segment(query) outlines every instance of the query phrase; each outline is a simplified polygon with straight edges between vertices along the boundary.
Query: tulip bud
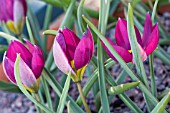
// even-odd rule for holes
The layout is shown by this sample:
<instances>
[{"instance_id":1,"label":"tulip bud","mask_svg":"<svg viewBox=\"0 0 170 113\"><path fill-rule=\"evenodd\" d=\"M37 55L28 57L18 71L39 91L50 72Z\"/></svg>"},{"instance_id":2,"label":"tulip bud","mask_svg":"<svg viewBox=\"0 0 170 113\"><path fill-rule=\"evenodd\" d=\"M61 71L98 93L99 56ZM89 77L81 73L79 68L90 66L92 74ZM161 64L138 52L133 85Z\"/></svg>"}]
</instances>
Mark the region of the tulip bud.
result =
<instances>
[{"instance_id":1,"label":"tulip bud","mask_svg":"<svg viewBox=\"0 0 170 113\"><path fill-rule=\"evenodd\" d=\"M64 30L59 30L54 41L53 50L54 60L57 66L63 73L68 74L71 70L72 74L71 77L74 82L78 82L81 81L86 67L90 61L93 53L94 51L94 43L92 35L89 28L88 28L86 33L84 33L81 40L70 30L67 28L62 29Z\"/></svg>"},{"instance_id":2,"label":"tulip bud","mask_svg":"<svg viewBox=\"0 0 170 113\"><path fill-rule=\"evenodd\" d=\"M16 60L17 54L20 54L21 57L19 67L20 73L20 77L22 82L26 89L30 91L31 92L37 92L39 88L40 80L40 76L42 71L44 67L44 59L43 54L41 50L38 46L32 44L28 41L26 39L26 42L28 46L29 49L28 49L21 43L17 41L12 41L7 51L4 55L3 61L3 65L4 71L8 79L13 83L17 85L16 82L14 74L14 64Z\"/></svg>"},{"instance_id":3,"label":"tulip bud","mask_svg":"<svg viewBox=\"0 0 170 113\"><path fill-rule=\"evenodd\" d=\"M22 31L24 23L27 10L26 1L24 0L0 0L1 7L0 8L0 21L1 21L5 22L8 28L16 35L20 35Z\"/></svg>"}]
</instances>

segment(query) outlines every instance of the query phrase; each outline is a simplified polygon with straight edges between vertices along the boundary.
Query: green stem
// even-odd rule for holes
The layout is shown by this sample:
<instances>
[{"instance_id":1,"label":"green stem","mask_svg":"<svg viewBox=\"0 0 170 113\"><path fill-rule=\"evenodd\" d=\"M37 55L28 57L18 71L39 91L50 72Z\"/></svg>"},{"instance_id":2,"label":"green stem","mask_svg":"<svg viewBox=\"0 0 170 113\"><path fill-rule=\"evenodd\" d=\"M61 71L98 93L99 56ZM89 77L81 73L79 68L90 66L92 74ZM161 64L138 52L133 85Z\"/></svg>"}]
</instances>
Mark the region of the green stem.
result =
<instances>
[{"instance_id":1,"label":"green stem","mask_svg":"<svg viewBox=\"0 0 170 113\"><path fill-rule=\"evenodd\" d=\"M38 94L32 94L35 96L36 100L40 102L40 98ZM43 110L37 107L36 107L38 112L41 113L45 113Z\"/></svg>"},{"instance_id":2,"label":"green stem","mask_svg":"<svg viewBox=\"0 0 170 113\"><path fill-rule=\"evenodd\" d=\"M150 75L151 77L151 90L154 96L157 97L157 90L155 80L154 70L153 65L153 54L150 54L149 59ZM154 19L156 12L157 5L159 0L156 0L155 5L154 3L154 7L151 1L149 0L149 1L151 8L153 8L152 16L152 20L154 23Z\"/></svg>"},{"instance_id":3,"label":"green stem","mask_svg":"<svg viewBox=\"0 0 170 113\"><path fill-rule=\"evenodd\" d=\"M87 112L87 113L91 113L91 112L86 102L86 99L83 93L82 88L80 82L78 82L77 85L81 98L85 108Z\"/></svg>"},{"instance_id":4,"label":"green stem","mask_svg":"<svg viewBox=\"0 0 170 113\"><path fill-rule=\"evenodd\" d=\"M52 100L51 99L49 90L48 85L43 75L42 80L42 82L44 87L46 99L47 99L48 106L52 111L53 109Z\"/></svg>"},{"instance_id":5,"label":"green stem","mask_svg":"<svg viewBox=\"0 0 170 113\"><path fill-rule=\"evenodd\" d=\"M149 59L149 63L150 61L149 65L150 69L151 83L151 90L154 96L157 97L157 89L155 81L154 71L153 64L153 54L150 54Z\"/></svg>"}]
</instances>

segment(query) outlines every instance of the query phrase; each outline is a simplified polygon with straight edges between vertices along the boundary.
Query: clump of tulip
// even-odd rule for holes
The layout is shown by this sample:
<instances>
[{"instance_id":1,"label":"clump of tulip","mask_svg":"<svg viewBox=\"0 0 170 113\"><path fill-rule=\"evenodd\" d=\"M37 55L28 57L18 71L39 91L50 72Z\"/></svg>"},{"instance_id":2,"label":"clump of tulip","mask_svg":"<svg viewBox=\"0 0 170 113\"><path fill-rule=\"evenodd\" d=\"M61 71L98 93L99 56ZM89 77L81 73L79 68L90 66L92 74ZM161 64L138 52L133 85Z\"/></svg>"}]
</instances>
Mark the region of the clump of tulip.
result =
<instances>
[{"instance_id":1,"label":"clump of tulip","mask_svg":"<svg viewBox=\"0 0 170 113\"><path fill-rule=\"evenodd\" d=\"M89 28L87 28L87 32L83 34L81 40L76 36L76 34L67 28L66 27L62 30L59 30L54 41L53 50L54 59L57 66L63 73L68 74L71 70L71 77L74 82L78 82L82 80L83 75L87 65L90 61L94 51L94 43L92 35Z\"/></svg>"},{"instance_id":2,"label":"clump of tulip","mask_svg":"<svg viewBox=\"0 0 170 113\"><path fill-rule=\"evenodd\" d=\"M1 3L0 10L0 21L1 21L5 22L8 28L16 35L20 35L22 31L25 20L26 12L27 14L27 9L26 0L0 0L0 5Z\"/></svg>"},{"instance_id":3,"label":"clump of tulip","mask_svg":"<svg viewBox=\"0 0 170 113\"><path fill-rule=\"evenodd\" d=\"M140 55L142 59L142 61L145 61L150 54L155 50L158 44L159 40L159 36L158 23L157 23L153 26L152 27L152 22L149 13L146 14L146 19L145 21L143 35L141 36L139 31L135 25L134 27L135 31L137 40L140 53ZM131 62L133 62L133 58L131 48L127 31L127 21L123 19L119 18L118 23L117 21L115 32L116 44L109 39L108 40L112 46L116 51L122 58L126 63ZM111 58L117 62L117 61L114 56L114 55L111 54L107 47L106 47L103 42L103 45L107 53Z\"/></svg>"},{"instance_id":4,"label":"clump of tulip","mask_svg":"<svg viewBox=\"0 0 170 113\"><path fill-rule=\"evenodd\" d=\"M41 50L38 46L34 45L28 41L26 40L25 40L28 47L28 48L21 43L21 42L14 40L15 41L11 41L11 42L6 53L4 55L3 61L3 65L4 71L8 79L13 83L17 85L14 73L14 64L16 60L17 56L17 54L20 54L21 58L19 66L20 77L22 82L26 89L30 91L31 92L37 92L39 88L40 80L40 76L42 71L44 67L44 59L43 54Z\"/></svg>"}]
</instances>

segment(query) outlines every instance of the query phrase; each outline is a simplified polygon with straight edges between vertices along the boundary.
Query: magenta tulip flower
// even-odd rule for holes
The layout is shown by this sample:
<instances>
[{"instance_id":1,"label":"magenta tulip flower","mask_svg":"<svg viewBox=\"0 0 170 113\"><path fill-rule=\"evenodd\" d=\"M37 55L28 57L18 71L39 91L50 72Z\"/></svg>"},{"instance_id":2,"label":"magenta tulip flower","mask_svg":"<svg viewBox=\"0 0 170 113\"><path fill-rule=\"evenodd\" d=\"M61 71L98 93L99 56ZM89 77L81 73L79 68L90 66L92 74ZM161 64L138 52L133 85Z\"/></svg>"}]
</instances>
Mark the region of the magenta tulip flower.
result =
<instances>
[{"instance_id":1,"label":"magenta tulip flower","mask_svg":"<svg viewBox=\"0 0 170 113\"><path fill-rule=\"evenodd\" d=\"M1 21L5 22L10 30L15 34L19 35L21 33L23 26L27 10L26 0L0 0L0 5L1 3L0 10L0 21Z\"/></svg>"},{"instance_id":2,"label":"magenta tulip flower","mask_svg":"<svg viewBox=\"0 0 170 113\"><path fill-rule=\"evenodd\" d=\"M30 91L31 92L37 92L39 88L40 80L40 76L42 71L44 67L44 59L43 54L41 50L38 46L32 44L28 41L26 39L26 43L28 47L28 49L21 43L15 40L11 42L8 48L8 50L4 55L3 61L3 65L4 71L7 77L12 83L16 84L16 80L14 74L14 64L16 60L17 54L20 54L21 58L19 66L20 76L22 82L26 89Z\"/></svg>"},{"instance_id":3,"label":"magenta tulip flower","mask_svg":"<svg viewBox=\"0 0 170 113\"><path fill-rule=\"evenodd\" d=\"M63 73L68 74L71 70L71 77L74 82L78 82L82 80L82 77L84 73L85 69L87 65L90 61L93 53L94 51L94 43L92 35L89 28L87 28L87 32L83 34L81 41L72 31L65 27L63 30L59 30L54 41L53 50L54 59L57 66Z\"/></svg>"},{"instance_id":4,"label":"magenta tulip flower","mask_svg":"<svg viewBox=\"0 0 170 113\"><path fill-rule=\"evenodd\" d=\"M141 36L138 29L134 26L135 31L137 40L140 53L140 55L143 61L144 61L148 58L146 57L151 54L156 48L158 44L159 40L159 36L158 23L157 23L153 26L152 27L152 22L149 13L147 13L146 16L145 24L144 25L144 29L142 37ZM133 58L130 44L127 31L127 21L119 18L119 19L116 25L115 36L116 40L116 44L114 43L109 39L108 40L112 46L116 51L122 58L126 63L134 61L133 60ZM105 49L107 53L111 58L117 62L117 61L114 56L114 55L111 54L107 47L106 47L103 42L103 44L102 44Z\"/></svg>"}]
</instances>

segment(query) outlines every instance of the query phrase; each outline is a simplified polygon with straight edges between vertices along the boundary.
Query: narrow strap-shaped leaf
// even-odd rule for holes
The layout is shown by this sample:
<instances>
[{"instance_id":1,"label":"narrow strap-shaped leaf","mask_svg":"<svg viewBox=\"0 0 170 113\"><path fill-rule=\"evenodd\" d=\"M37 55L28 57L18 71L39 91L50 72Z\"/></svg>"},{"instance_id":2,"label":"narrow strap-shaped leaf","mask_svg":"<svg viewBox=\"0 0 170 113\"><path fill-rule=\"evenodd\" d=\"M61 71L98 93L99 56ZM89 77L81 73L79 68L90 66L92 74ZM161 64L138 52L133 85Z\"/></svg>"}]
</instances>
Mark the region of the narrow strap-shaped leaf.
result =
<instances>
[{"instance_id":1,"label":"narrow strap-shaped leaf","mask_svg":"<svg viewBox=\"0 0 170 113\"><path fill-rule=\"evenodd\" d=\"M32 28L32 33L38 45L42 48L43 48L43 44L41 43L42 41L43 40L39 37L41 37L39 33L40 29L40 26L38 22L37 18L33 13L29 5L28 7L28 13L27 13L29 20L30 27Z\"/></svg>"},{"instance_id":2,"label":"narrow strap-shaped leaf","mask_svg":"<svg viewBox=\"0 0 170 113\"><path fill-rule=\"evenodd\" d=\"M29 36L31 43L34 44L34 39L32 31L30 25L28 18L26 16L26 25Z\"/></svg>"},{"instance_id":3,"label":"narrow strap-shaped leaf","mask_svg":"<svg viewBox=\"0 0 170 113\"><path fill-rule=\"evenodd\" d=\"M67 108L67 112L70 113L74 113L70 106L70 101L68 101Z\"/></svg>"},{"instance_id":4,"label":"narrow strap-shaped leaf","mask_svg":"<svg viewBox=\"0 0 170 113\"><path fill-rule=\"evenodd\" d=\"M0 45L0 53L2 53L6 51L7 51L8 47L7 45Z\"/></svg>"},{"instance_id":5,"label":"narrow strap-shaped leaf","mask_svg":"<svg viewBox=\"0 0 170 113\"><path fill-rule=\"evenodd\" d=\"M0 36L5 39L9 41L10 42L12 40L14 40L21 41L19 40L15 37L3 32L0 32Z\"/></svg>"},{"instance_id":6,"label":"narrow strap-shaped leaf","mask_svg":"<svg viewBox=\"0 0 170 113\"><path fill-rule=\"evenodd\" d=\"M60 28L65 28L63 27L68 25L70 21L70 17L72 16L75 4L75 0L72 0L72 1L67 10L65 14L64 20L62 22L60 26Z\"/></svg>"},{"instance_id":7,"label":"narrow strap-shaped leaf","mask_svg":"<svg viewBox=\"0 0 170 113\"><path fill-rule=\"evenodd\" d=\"M83 7L85 0L81 0L81 1L79 5L77 10L77 14L78 24L81 32L83 33L85 29L85 27L83 25L83 21L81 17L81 16L83 13Z\"/></svg>"},{"instance_id":8,"label":"narrow strap-shaped leaf","mask_svg":"<svg viewBox=\"0 0 170 113\"><path fill-rule=\"evenodd\" d=\"M43 28L43 30L45 30L49 28L52 16L53 8L53 6L49 4L48 3L46 10L44 21ZM46 45L47 47L46 43L47 45L47 37L48 36L44 35L42 41L43 45L44 45L42 49L45 50L46 50Z\"/></svg>"},{"instance_id":9,"label":"narrow strap-shaped leaf","mask_svg":"<svg viewBox=\"0 0 170 113\"><path fill-rule=\"evenodd\" d=\"M65 84L61 95L60 98L59 104L57 109L57 113L62 113L64 108L65 103L67 95L68 95L68 91L70 86L70 77L71 79L70 75L71 77L71 73L70 71L67 77L66 83Z\"/></svg>"},{"instance_id":10,"label":"narrow strap-shaped leaf","mask_svg":"<svg viewBox=\"0 0 170 113\"><path fill-rule=\"evenodd\" d=\"M170 92L156 105L156 107L150 112L153 113L162 113L166 107L168 103L170 100Z\"/></svg>"},{"instance_id":11,"label":"narrow strap-shaped leaf","mask_svg":"<svg viewBox=\"0 0 170 113\"><path fill-rule=\"evenodd\" d=\"M45 30L43 33L43 35L51 35L56 36L57 32L56 30Z\"/></svg>"},{"instance_id":12,"label":"narrow strap-shaped leaf","mask_svg":"<svg viewBox=\"0 0 170 113\"><path fill-rule=\"evenodd\" d=\"M0 90L11 92L21 93L20 89L15 85L14 84L1 81L0 82Z\"/></svg>"},{"instance_id":13,"label":"narrow strap-shaped leaf","mask_svg":"<svg viewBox=\"0 0 170 113\"><path fill-rule=\"evenodd\" d=\"M128 35L132 51L133 57L134 63L135 61L136 68L138 72L138 73L143 80L142 80L148 89L149 89L148 79L147 81L147 79L145 70L143 64L140 54L138 46L140 44L138 44L134 28L133 15L133 11L131 10L133 10L130 4L129 3L128 12L127 24L128 28Z\"/></svg>"},{"instance_id":14,"label":"narrow strap-shaped leaf","mask_svg":"<svg viewBox=\"0 0 170 113\"><path fill-rule=\"evenodd\" d=\"M49 87L47 82L44 77L42 77L43 89L44 87L45 95L47 100L48 106L51 110L53 110L53 106L52 101L50 95Z\"/></svg>"},{"instance_id":15,"label":"narrow strap-shaped leaf","mask_svg":"<svg viewBox=\"0 0 170 113\"><path fill-rule=\"evenodd\" d=\"M55 113L52 111L44 105L31 96L29 92L25 89L21 81L20 76L19 68L20 58L20 54L18 54L17 57L14 68L15 78L18 85L18 86L23 93L23 95L24 93L26 97L30 99L33 103L45 111L49 113Z\"/></svg>"},{"instance_id":16,"label":"narrow strap-shaped leaf","mask_svg":"<svg viewBox=\"0 0 170 113\"><path fill-rule=\"evenodd\" d=\"M136 82L129 83L123 84L122 84L115 86L109 88L108 93L108 94L112 95L119 94L123 93L133 88L134 88L140 84L140 81Z\"/></svg>"}]
</instances>

